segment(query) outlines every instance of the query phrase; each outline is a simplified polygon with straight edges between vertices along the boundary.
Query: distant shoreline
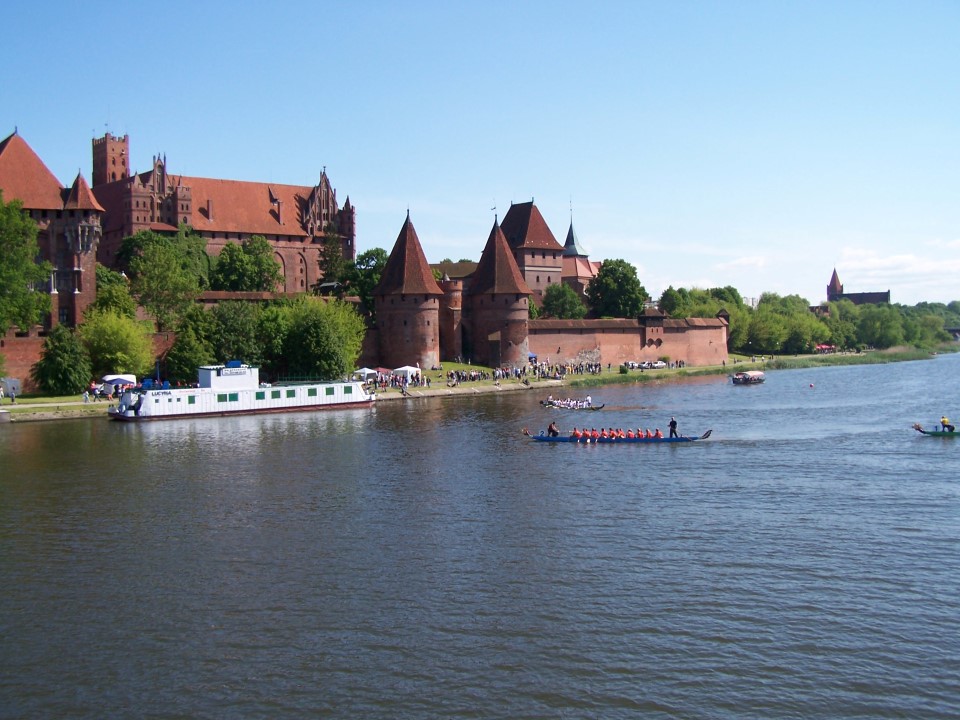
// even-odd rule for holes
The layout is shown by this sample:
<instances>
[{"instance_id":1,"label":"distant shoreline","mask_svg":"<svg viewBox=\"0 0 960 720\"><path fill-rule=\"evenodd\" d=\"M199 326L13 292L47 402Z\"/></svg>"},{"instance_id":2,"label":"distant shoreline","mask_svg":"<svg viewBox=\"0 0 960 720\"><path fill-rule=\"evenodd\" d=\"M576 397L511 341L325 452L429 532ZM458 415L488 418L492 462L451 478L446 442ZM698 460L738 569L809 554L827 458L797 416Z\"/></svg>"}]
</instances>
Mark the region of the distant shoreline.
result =
<instances>
[{"instance_id":1,"label":"distant shoreline","mask_svg":"<svg viewBox=\"0 0 960 720\"><path fill-rule=\"evenodd\" d=\"M394 388L378 393L376 402L390 402L423 398L444 398L523 391L551 390L558 387L582 388L633 383L681 383L696 378L715 375L728 375L743 369L761 369L768 371L825 366L872 364L930 359L938 354L915 349L899 348L889 351L822 355L776 356L764 360L733 362L720 366L644 371L632 370L622 374L616 367L599 375L567 375L563 380L547 379L532 380L526 385L517 380L467 382L451 387L441 380L430 387L416 387L408 389L406 395ZM0 407L0 427L7 423L35 422L74 419L107 419L108 403L75 401L52 403L21 401L14 407L7 403ZM960 344L943 347L943 352L960 352Z\"/></svg>"}]
</instances>

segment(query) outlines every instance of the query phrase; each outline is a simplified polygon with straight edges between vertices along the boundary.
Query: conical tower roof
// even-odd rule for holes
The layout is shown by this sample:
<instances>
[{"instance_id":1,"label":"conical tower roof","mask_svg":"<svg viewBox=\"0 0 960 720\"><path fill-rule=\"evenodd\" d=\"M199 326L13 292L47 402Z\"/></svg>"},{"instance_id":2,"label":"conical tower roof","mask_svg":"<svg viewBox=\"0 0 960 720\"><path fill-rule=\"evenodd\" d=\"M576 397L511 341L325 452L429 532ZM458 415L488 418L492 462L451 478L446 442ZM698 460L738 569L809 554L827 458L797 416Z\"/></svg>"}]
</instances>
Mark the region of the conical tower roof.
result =
<instances>
[{"instance_id":1,"label":"conical tower roof","mask_svg":"<svg viewBox=\"0 0 960 720\"><path fill-rule=\"evenodd\" d=\"M82 174L78 173L73 185L70 189L66 202L64 204L64 209L89 210L104 212L104 208L98 203Z\"/></svg>"},{"instance_id":2,"label":"conical tower roof","mask_svg":"<svg viewBox=\"0 0 960 720\"><path fill-rule=\"evenodd\" d=\"M500 225L495 222L483 251L477 267L471 278L468 292L472 295L490 293L521 294L528 295L532 293L517 265Z\"/></svg>"},{"instance_id":3,"label":"conical tower roof","mask_svg":"<svg viewBox=\"0 0 960 720\"><path fill-rule=\"evenodd\" d=\"M836 269L834 268L832 276L830 281L828 285L828 292L843 293L843 286L840 282Z\"/></svg>"},{"instance_id":4,"label":"conical tower roof","mask_svg":"<svg viewBox=\"0 0 960 720\"><path fill-rule=\"evenodd\" d=\"M434 278L423 252L422 247L408 214L389 257L374 295L403 294L443 295L442 291Z\"/></svg>"},{"instance_id":5,"label":"conical tower roof","mask_svg":"<svg viewBox=\"0 0 960 720\"><path fill-rule=\"evenodd\" d=\"M587 257L587 253L579 243L571 220L564 247L564 256Z\"/></svg>"}]
</instances>

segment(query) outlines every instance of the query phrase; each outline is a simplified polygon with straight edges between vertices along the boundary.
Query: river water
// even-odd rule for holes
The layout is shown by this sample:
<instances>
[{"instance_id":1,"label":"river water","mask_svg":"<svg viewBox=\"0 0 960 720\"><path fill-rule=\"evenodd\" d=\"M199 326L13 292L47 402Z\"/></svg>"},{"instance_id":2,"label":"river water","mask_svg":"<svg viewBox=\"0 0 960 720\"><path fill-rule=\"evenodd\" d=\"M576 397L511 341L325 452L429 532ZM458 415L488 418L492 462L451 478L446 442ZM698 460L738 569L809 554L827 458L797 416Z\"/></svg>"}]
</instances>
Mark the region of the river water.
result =
<instances>
[{"instance_id":1,"label":"river water","mask_svg":"<svg viewBox=\"0 0 960 720\"><path fill-rule=\"evenodd\" d=\"M545 411L538 391L382 403L372 410L179 421L132 426L95 419L0 426L0 718L635 718L960 718L960 440L921 437L909 426L960 413L960 354L920 362L770 372L764 386L734 387L723 377L663 386L618 386L592 390L601 412ZM586 423L664 428L672 415L686 434L715 431L705 442L658 446L550 446L528 441L518 430Z\"/></svg>"}]
</instances>

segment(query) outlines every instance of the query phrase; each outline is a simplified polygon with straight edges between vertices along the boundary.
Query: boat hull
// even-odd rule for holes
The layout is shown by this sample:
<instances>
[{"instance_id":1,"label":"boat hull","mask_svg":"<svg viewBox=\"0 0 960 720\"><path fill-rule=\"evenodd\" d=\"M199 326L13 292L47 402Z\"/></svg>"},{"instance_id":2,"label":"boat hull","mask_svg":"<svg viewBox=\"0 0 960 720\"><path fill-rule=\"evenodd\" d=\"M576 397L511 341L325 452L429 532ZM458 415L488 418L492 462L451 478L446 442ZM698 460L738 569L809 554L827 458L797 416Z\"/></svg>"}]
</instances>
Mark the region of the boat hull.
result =
<instances>
[{"instance_id":1,"label":"boat hull","mask_svg":"<svg viewBox=\"0 0 960 720\"><path fill-rule=\"evenodd\" d=\"M934 437L956 437L960 436L960 432L953 431L933 430L924 430L918 423L912 427L923 435Z\"/></svg>"},{"instance_id":2,"label":"boat hull","mask_svg":"<svg viewBox=\"0 0 960 720\"><path fill-rule=\"evenodd\" d=\"M587 407L569 407L564 405L560 405L547 401L540 401L540 404L545 408L562 410L585 411L597 411L603 409L606 404L594 405Z\"/></svg>"},{"instance_id":3,"label":"boat hull","mask_svg":"<svg viewBox=\"0 0 960 720\"><path fill-rule=\"evenodd\" d=\"M533 440L538 442L557 443L598 444L614 444L618 445L629 444L659 444L688 443L708 439L712 433L712 428L699 437L690 437L686 436L676 437L648 438L589 438L565 436L552 437L545 434L528 436Z\"/></svg>"},{"instance_id":4,"label":"boat hull","mask_svg":"<svg viewBox=\"0 0 960 720\"><path fill-rule=\"evenodd\" d=\"M123 422L139 422L188 418L302 412L369 406L375 401L375 395L368 394L360 382L341 382L297 385L259 386L249 388L203 388L130 390L123 394L118 405L109 407L107 411L110 419Z\"/></svg>"},{"instance_id":5,"label":"boat hull","mask_svg":"<svg viewBox=\"0 0 960 720\"><path fill-rule=\"evenodd\" d=\"M217 417L306 412L357 408L371 406L375 400L371 399L365 401L346 403L306 406L279 407L258 409L244 409L232 411L208 411L194 412L187 414L165 415L136 415L131 409L120 413L116 407L108 408L108 415L111 420L130 423L172 420L187 418L204 418Z\"/></svg>"}]
</instances>

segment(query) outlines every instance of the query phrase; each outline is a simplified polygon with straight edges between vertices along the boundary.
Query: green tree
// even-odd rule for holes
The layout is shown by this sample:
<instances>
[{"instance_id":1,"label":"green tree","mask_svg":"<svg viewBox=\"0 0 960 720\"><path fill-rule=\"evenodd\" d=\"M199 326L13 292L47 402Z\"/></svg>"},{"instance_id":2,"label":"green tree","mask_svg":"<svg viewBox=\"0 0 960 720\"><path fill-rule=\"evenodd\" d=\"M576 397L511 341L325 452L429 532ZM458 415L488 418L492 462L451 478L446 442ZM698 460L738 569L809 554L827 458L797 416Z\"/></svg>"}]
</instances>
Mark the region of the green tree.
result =
<instances>
[{"instance_id":1,"label":"green tree","mask_svg":"<svg viewBox=\"0 0 960 720\"><path fill-rule=\"evenodd\" d=\"M212 349L207 341L203 338L198 336L193 326L185 323L177 333L176 339L173 345L167 353L165 359L166 375L169 380L189 383L197 381L199 367L213 362L214 358Z\"/></svg>"},{"instance_id":2,"label":"green tree","mask_svg":"<svg viewBox=\"0 0 960 720\"><path fill-rule=\"evenodd\" d=\"M671 284L662 294L658 302L658 307L662 312L674 317L685 317L681 314L684 301L682 296L678 290L674 289Z\"/></svg>"},{"instance_id":3,"label":"green tree","mask_svg":"<svg viewBox=\"0 0 960 720\"><path fill-rule=\"evenodd\" d=\"M560 282L549 286L545 291L543 297L543 315L559 319L580 319L585 316L587 310L576 291L568 285Z\"/></svg>"},{"instance_id":4,"label":"green tree","mask_svg":"<svg viewBox=\"0 0 960 720\"><path fill-rule=\"evenodd\" d=\"M113 373L129 373L139 376L149 373L154 364L154 354L150 332L145 324L111 311L89 313L79 328L80 337L90 357L92 373L96 377Z\"/></svg>"},{"instance_id":5,"label":"green tree","mask_svg":"<svg viewBox=\"0 0 960 720\"><path fill-rule=\"evenodd\" d=\"M305 296L290 307L291 319L284 349L291 374L332 380L348 376L352 371L359 356L365 331L365 323L352 306L340 301L327 302L310 296Z\"/></svg>"},{"instance_id":6,"label":"green tree","mask_svg":"<svg viewBox=\"0 0 960 720\"><path fill-rule=\"evenodd\" d=\"M51 308L50 295L36 288L49 280L53 268L46 262L38 262L39 248L37 241L38 228L35 222L23 212L21 202L15 199L6 204L0 191L0 335L5 334L10 327L16 326L24 330L41 322Z\"/></svg>"},{"instance_id":7,"label":"green tree","mask_svg":"<svg viewBox=\"0 0 960 720\"><path fill-rule=\"evenodd\" d=\"M622 259L604 260L595 278L591 281L587 291L588 302L593 313L598 317L630 318L638 316L649 296L637 277L636 268Z\"/></svg>"},{"instance_id":8,"label":"green tree","mask_svg":"<svg viewBox=\"0 0 960 720\"><path fill-rule=\"evenodd\" d=\"M134 258L142 256L148 247L160 245L172 248L178 256L180 267L197 278L197 285L202 289L208 288L211 260L206 252L206 240L186 225L180 225L175 234L162 234L149 231L141 231L124 239L117 255L117 262L120 268L126 270L130 273L136 273L132 265Z\"/></svg>"},{"instance_id":9,"label":"green tree","mask_svg":"<svg viewBox=\"0 0 960 720\"><path fill-rule=\"evenodd\" d=\"M232 301L219 303L211 312L215 325L213 347L214 355L218 361L240 360L255 366L260 366L263 359L263 350L258 333L258 324L261 306L255 303Z\"/></svg>"},{"instance_id":10,"label":"green tree","mask_svg":"<svg viewBox=\"0 0 960 720\"><path fill-rule=\"evenodd\" d=\"M31 378L47 395L72 395L81 393L85 390L93 376L88 352L75 331L59 325L50 332L44 341L40 358L31 369Z\"/></svg>"},{"instance_id":11,"label":"green tree","mask_svg":"<svg viewBox=\"0 0 960 720\"><path fill-rule=\"evenodd\" d=\"M275 291L283 282L282 268L274 257L273 248L264 237L258 235L245 240L241 244L229 243L223 248L217 259L210 276L210 287L215 290L236 291Z\"/></svg>"},{"instance_id":12,"label":"green tree","mask_svg":"<svg viewBox=\"0 0 960 720\"><path fill-rule=\"evenodd\" d=\"M97 294L95 300L87 310L96 312L110 310L131 318L136 318L137 304L130 291L130 285L125 275L119 272L113 271L98 263L96 269Z\"/></svg>"},{"instance_id":13,"label":"green tree","mask_svg":"<svg viewBox=\"0 0 960 720\"><path fill-rule=\"evenodd\" d=\"M321 278L316 286L318 290L321 284L330 283L340 283L342 287L347 281L348 264L343 255L341 240L333 225L328 225L319 252L318 260ZM336 294L343 296L343 287Z\"/></svg>"},{"instance_id":14,"label":"green tree","mask_svg":"<svg viewBox=\"0 0 960 720\"><path fill-rule=\"evenodd\" d=\"M860 315L859 308L854 303L847 299L843 299L839 301L827 303L826 310L823 314L822 321L830 333L828 342L841 349L852 349L858 346L857 330Z\"/></svg>"},{"instance_id":15,"label":"green tree","mask_svg":"<svg viewBox=\"0 0 960 720\"><path fill-rule=\"evenodd\" d=\"M130 269L133 275L132 291L139 299L140 304L155 317L158 327L162 331L176 328L178 322L195 302L200 293L199 279L193 271L187 267L178 254L176 248L168 244L159 243L147 245L141 254L136 256L131 260Z\"/></svg>"},{"instance_id":16,"label":"green tree","mask_svg":"<svg viewBox=\"0 0 960 720\"><path fill-rule=\"evenodd\" d=\"M864 345L880 349L885 349L899 345L904 342L904 336L902 319L896 309L889 305L866 305L861 307L859 324L857 330L858 341Z\"/></svg>"},{"instance_id":17,"label":"green tree","mask_svg":"<svg viewBox=\"0 0 960 720\"><path fill-rule=\"evenodd\" d=\"M286 339L289 333L293 315L292 308L297 304L297 300L281 299L266 304L262 309L258 317L257 330L258 343L262 353L262 374L274 378L289 375L289 366L285 353Z\"/></svg>"},{"instance_id":18,"label":"green tree","mask_svg":"<svg viewBox=\"0 0 960 720\"><path fill-rule=\"evenodd\" d=\"M358 255L356 261L348 264L345 272L349 291L360 299L361 306L371 317L375 317L373 291L379 283L389 257L387 252L381 248L373 248Z\"/></svg>"}]
</instances>

